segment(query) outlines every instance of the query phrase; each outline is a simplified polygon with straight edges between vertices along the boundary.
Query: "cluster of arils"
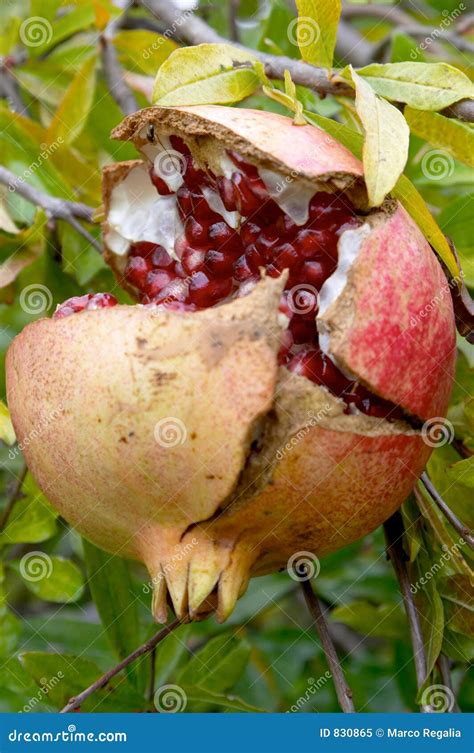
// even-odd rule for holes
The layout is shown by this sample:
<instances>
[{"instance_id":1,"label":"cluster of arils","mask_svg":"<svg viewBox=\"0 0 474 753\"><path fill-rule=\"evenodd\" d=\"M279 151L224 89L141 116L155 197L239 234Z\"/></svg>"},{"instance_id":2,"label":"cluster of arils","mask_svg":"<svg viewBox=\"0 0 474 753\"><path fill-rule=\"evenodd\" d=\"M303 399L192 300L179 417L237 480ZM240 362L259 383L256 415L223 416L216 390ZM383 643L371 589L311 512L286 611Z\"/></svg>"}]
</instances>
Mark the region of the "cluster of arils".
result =
<instances>
[{"instance_id":1,"label":"cluster of arils","mask_svg":"<svg viewBox=\"0 0 474 753\"><path fill-rule=\"evenodd\" d=\"M347 198L338 194L316 192L309 201L306 223L298 225L272 198L257 168L229 149L226 154L236 168L227 176L218 176L198 166L185 142L177 136L170 136L171 145L182 155L182 184L175 193L153 167L149 168L151 181L161 196L175 196L184 232L175 241L173 257L163 246L142 240L131 245L124 275L127 282L137 290L140 302L177 311L194 311L211 307L233 297L247 294L260 278L262 268L268 276L277 277L288 269L288 277L279 308L288 320L279 355L279 362L290 370L326 387L345 400L347 413L355 406L366 414L395 418L401 414L393 405L374 396L362 386L346 377L320 349L316 320L319 290L336 269L338 260L338 241L343 231L361 224ZM207 187L218 194L226 211L238 220L233 227L209 205L204 194ZM55 316L63 316L81 309L93 306L95 301L83 298L65 303ZM115 298L108 303L102 298L96 305L113 305Z\"/></svg>"}]
</instances>

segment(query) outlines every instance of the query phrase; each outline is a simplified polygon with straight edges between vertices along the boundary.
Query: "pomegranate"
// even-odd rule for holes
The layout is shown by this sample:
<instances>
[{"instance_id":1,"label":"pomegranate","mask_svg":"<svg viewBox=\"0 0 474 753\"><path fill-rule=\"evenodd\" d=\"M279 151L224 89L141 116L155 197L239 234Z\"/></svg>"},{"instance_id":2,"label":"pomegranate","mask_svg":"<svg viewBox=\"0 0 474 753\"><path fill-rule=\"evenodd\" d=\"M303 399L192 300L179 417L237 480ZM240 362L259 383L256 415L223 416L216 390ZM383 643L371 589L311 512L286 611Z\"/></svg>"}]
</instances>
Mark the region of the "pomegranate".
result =
<instances>
[{"instance_id":1,"label":"pomegranate","mask_svg":"<svg viewBox=\"0 0 474 753\"><path fill-rule=\"evenodd\" d=\"M325 555L367 534L400 507L430 455L419 429L425 420L446 414L456 353L454 319L448 285L433 251L401 206L388 198L380 210L368 211L361 164L343 147L314 126L294 126L291 120L275 114L213 106L176 108L153 107L130 116L113 132L116 138L133 140L143 159L108 166L104 172L106 257L118 280L139 303L134 306L117 305L113 297L88 296L64 302L50 320L44 319L27 326L10 347L7 364L9 401L14 424L31 471L48 497L77 529L104 549L145 562L154 587L153 612L158 621L166 621L169 601L177 614L198 618L214 610L222 621L229 615L251 576L279 570L299 550Z\"/></svg>"}]
</instances>

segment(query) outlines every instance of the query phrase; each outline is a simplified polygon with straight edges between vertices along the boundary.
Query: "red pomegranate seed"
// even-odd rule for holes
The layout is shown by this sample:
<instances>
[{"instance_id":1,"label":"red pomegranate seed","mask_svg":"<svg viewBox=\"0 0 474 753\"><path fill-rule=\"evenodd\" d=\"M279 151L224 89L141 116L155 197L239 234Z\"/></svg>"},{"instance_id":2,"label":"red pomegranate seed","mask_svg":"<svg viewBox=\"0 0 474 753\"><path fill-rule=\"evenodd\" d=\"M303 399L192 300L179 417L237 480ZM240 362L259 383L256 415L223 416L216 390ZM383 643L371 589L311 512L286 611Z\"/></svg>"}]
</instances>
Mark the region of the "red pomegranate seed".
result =
<instances>
[{"instance_id":1,"label":"red pomegranate seed","mask_svg":"<svg viewBox=\"0 0 474 753\"><path fill-rule=\"evenodd\" d=\"M258 271L260 267L265 267L265 260L263 254L257 249L255 245L252 245L247 247L245 254L249 268L254 272Z\"/></svg>"},{"instance_id":2,"label":"red pomegranate seed","mask_svg":"<svg viewBox=\"0 0 474 753\"><path fill-rule=\"evenodd\" d=\"M208 241L209 222L203 221L201 222L193 217L189 217L186 221L185 226L185 235L190 244L199 246L200 245L212 245Z\"/></svg>"},{"instance_id":3,"label":"red pomegranate seed","mask_svg":"<svg viewBox=\"0 0 474 753\"><path fill-rule=\"evenodd\" d=\"M179 279L174 279L162 288L160 292L153 298L156 303L166 303L174 301L177 302L187 302L189 291L189 284L187 280Z\"/></svg>"},{"instance_id":4,"label":"red pomegranate seed","mask_svg":"<svg viewBox=\"0 0 474 753\"><path fill-rule=\"evenodd\" d=\"M205 255L205 262L204 260L205 271L212 277L232 277L233 265L235 257L223 251L211 249Z\"/></svg>"},{"instance_id":5,"label":"red pomegranate seed","mask_svg":"<svg viewBox=\"0 0 474 753\"><path fill-rule=\"evenodd\" d=\"M233 211L237 210L237 198L235 188L233 183L228 177L219 176L217 179L217 186L218 192L227 211Z\"/></svg>"},{"instance_id":6,"label":"red pomegranate seed","mask_svg":"<svg viewBox=\"0 0 474 753\"><path fill-rule=\"evenodd\" d=\"M70 315L86 310L94 310L100 308L107 308L112 307L118 304L117 299L112 295L108 293L97 293L95 294L87 294L80 296L76 296L68 299L58 306L52 317L54 319L64 318Z\"/></svg>"},{"instance_id":7,"label":"red pomegranate seed","mask_svg":"<svg viewBox=\"0 0 474 753\"><path fill-rule=\"evenodd\" d=\"M173 148L178 151L185 155L190 154L190 149L183 140L183 139L176 135L172 135L168 138L170 138L170 142Z\"/></svg>"},{"instance_id":8,"label":"red pomegranate seed","mask_svg":"<svg viewBox=\"0 0 474 753\"><path fill-rule=\"evenodd\" d=\"M301 259L294 247L289 242L273 247L272 262L279 270L288 269L292 269L301 264Z\"/></svg>"},{"instance_id":9,"label":"red pomegranate seed","mask_svg":"<svg viewBox=\"0 0 474 753\"><path fill-rule=\"evenodd\" d=\"M259 178L258 168L256 166L249 163L245 161L245 159L236 152L232 150L227 150L228 155L236 167L242 170L248 177L253 178Z\"/></svg>"},{"instance_id":10,"label":"red pomegranate seed","mask_svg":"<svg viewBox=\"0 0 474 753\"><path fill-rule=\"evenodd\" d=\"M280 239L279 233L275 227L270 226L270 227L263 229L259 236L256 238L255 244L258 250L261 251L265 258L269 260L272 256L271 250L279 243Z\"/></svg>"},{"instance_id":11,"label":"red pomegranate seed","mask_svg":"<svg viewBox=\"0 0 474 753\"><path fill-rule=\"evenodd\" d=\"M261 201L252 191L247 178L241 174L233 172L232 179L234 186L236 201L239 212L245 216L249 216L258 210L261 205Z\"/></svg>"},{"instance_id":12,"label":"red pomegranate seed","mask_svg":"<svg viewBox=\"0 0 474 753\"><path fill-rule=\"evenodd\" d=\"M158 267L164 269L168 269L172 267L174 263L173 259L163 246L158 246L156 251L154 251L151 259L153 267Z\"/></svg>"},{"instance_id":13,"label":"red pomegranate seed","mask_svg":"<svg viewBox=\"0 0 474 753\"><path fill-rule=\"evenodd\" d=\"M126 280L139 289L144 290L146 286L148 274L151 270L153 266L150 257L146 258L137 256L135 257L129 257L125 273Z\"/></svg>"},{"instance_id":14,"label":"red pomegranate seed","mask_svg":"<svg viewBox=\"0 0 474 753\"><path fill-rule=\"evenodd\" d=\"M250 221L247 221L242 225L240 233L241 240L244 246L250 245L255 242L257 238L260 234L262 229L260 225L257 224Z\"/></svg>"},{"instance_id":15,"label":"red pomegranate seed","mask_svg":"<svg viewBox=\"0 0 474 753\"><path fill-rule=\"evenodd\" d=\"M315 383L328 387L335 395L340 396L346 391L350 390L352 385L352 381L346 378L333 363L330 359L319 351L310 349L304 349L293 358L287 367L292 371L308 378Z\"/></svg>"},{"instance_id":16,"label":"red pomegranate seed","mask_svg":"<svg viewBox=\"0 0 474 753\"><path fill-rule=\"evenodd\" d=\"M240 253L242 252L242 248L239 236L237 234L225 221L220 221L212 224L209 228L208 237L214 248L220 248L225 245L227 247L232 247Z\"/></svg>"},{"instance_id":17,"label":"red pomegranate seed","mask_svg":"<svg viewBox=\"0 0 474 753\"><path fill-rule=\"evenodd\" d=\"M171 190L163 179L163 178L158 175L153 167L151 167L149 172L152 182L155 187L160 195L169 195L174 192Z\"/></svg>"},{"instance_id":18,"label":"red pomegranate seed","mask_svg":"<svg viewBox=\"0 0 474 753\"><path fill-rule=\"evenodd\" d=\"M171 273L165 270L156 270L149 272L144 290L151 300L168 284L174 279Z\"/></svg>"},{"instance_id":19,"label":"red pomegranate seed","mask_svg":"<svg viewBox=\"0 0 474 753\"><path fill-rule=\"evenodd\" d=\"M175 274L179 277L184 279L188 277L188 274L184 269L181 262L175 262L174 269Z\"/></svg>"},{"instance_id":20,"label":"red pomegranate seed","mask_svg":"<svg viewBox=\"0 0 474 753\"><path fill-rule=\"evenodd\" d=\"M185 183L190 189L194 189L206 183L206 173L197 167L190 153L185 156L186 162L186 166L183 177Z\"/></svg>"},{"instance_id":21,"label":"red pomegranate seed","mask_svg":"<svg viewBox=\"0 0 474 753\"><path fill-rule=\"evenodd\" d=\"M305 228L297 232L294 243L294 246L298 254L305 258L310 258L324 254L326 249L333 241L333 240L326 231Z\"/></svg>"},{"instance_id":22,"label":"red pomegranate seed","mask_svg":"<svg viewBox=\"0 0 474 753\"><path fill-rule=\"evenodd\" d=\"M135 256L148 257L152 255L160 246L158 244L145 241L141 241L133 244L130 251L130 256Z\"/></svg>"},{"instance_id":23,"label":"red pomegranate seed","mask_svg":"<svg viewBox=\"0 0 474 753\"><path fill-rule=\"evenodd\" d=\"M190 245L184 251L181 259L181 263L184 271L189 275L203 268L206 255L206 251L192 248Z\"/></svg>"},{"instance_id":24,"label":"red pomegranate seed","mask_svg":"<svg viewBox=\"0 0 474 753\"><path fill-rule=\"evenodd\" d=\"M321 261L305 261L301 270L301 276L303 280L318 289L320 289L330 273L330 268L327 262Z\"/></svg>"},{"instance_id":25,"label":"red pomegranate seed","mask_svg":"<svg viewBox=\"0 0 474 753\"><path fill-rule=\"evenodd\" d=\"M310 342L316 333L316 326L314 320L314 312L313 315L313 321L309 321L303 318L299 315L294 315L290 322L289 329L296 344L301 344Z\"/></svg>"},{"instance_id":26,"label":"red pomegranate seed","mask_svg":"<svg viewBox=\"0 0 474 753\"><path fill-rule=\"evenodd\" d=\"M187 186L181 186L176 193L179 212L183 220L187 217L191 216L193 212L194 208L194 204L197 197L195 193L194 195Z\"/></svg>"},{"instance_id":27,"label":"red pomegranate seed","mask_svg":"<svg viewBox=\"0 0 474 753\"><path fill-rule=\"evenodd\" d=\"M242 255L233 265L233 276L236 280L240 281L244 281L253 276L253 272L248 263L246 256Z\"/></svg>"},{"instance_id":28,"label":"red pomegranate seed","mask_svg":"<svg viewBox=\"0 0 474 753\"><path fill-rule=\"evenodd\" d=\"M231 279L216 279L212 280L203 272L197 272L192 277L189 287L189 295L190 301L200 307L208 307L225 298L230 294L233 284Z\"/></svg>"}]
</instances>

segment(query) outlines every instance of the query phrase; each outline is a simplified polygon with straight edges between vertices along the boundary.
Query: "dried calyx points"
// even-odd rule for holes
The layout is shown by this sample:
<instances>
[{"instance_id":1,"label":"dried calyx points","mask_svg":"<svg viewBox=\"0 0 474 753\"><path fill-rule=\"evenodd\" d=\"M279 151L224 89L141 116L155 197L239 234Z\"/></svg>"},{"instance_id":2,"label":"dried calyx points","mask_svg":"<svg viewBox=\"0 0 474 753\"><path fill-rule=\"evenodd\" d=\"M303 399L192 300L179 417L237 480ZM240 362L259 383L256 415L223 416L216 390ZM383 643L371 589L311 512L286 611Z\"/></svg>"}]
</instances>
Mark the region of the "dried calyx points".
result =
<instances>
[{"instance_id":1,"label":"dried calyx points","mask_svg":"<svg viewBox=\"0 0 474 753\"><path fill-rule=\"evenodd\" d=\"M152 575L154 617L164 622L169 602L177 614L198 617L215 608L220 619L226 619L251 576L280 569L297 552L329 553L371 531L402 504L431 452L417 428L424 420L445 415L453 376L455 336L451 299L441 267L423 236L401 207L389 199L380 211L368 212L361 165L351 154L320 130L274 114L214 106L147 109L126 119L114 136L133 140L143 159L106 167L104 177L106 257L120 283L139 304L121 307L108 293L65 301L52 318L27 327L9 350L9 401L19 440L59 402L68 406L41 440L29 442L25 451L31 471L65 517L101 547L143 560ZM50 470L74 447L74 461L59 478Z\"/></svg>"}]
</instances>

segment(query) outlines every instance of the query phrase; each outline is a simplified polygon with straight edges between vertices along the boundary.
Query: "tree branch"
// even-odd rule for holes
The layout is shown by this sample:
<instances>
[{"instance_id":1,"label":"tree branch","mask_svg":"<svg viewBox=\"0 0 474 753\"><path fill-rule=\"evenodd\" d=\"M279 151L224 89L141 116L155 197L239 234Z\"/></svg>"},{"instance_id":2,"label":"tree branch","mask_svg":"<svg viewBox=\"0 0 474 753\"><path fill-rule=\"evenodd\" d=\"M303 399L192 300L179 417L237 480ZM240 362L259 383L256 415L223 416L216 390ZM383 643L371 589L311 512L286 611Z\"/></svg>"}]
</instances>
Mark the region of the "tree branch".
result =
<instances>
[{"instance_id":1,"label":"tree branch","mask_svg":"<svg viewBox=\"0 0 474 753\"><path fill-rule=\"evenodd\" d=\"M339 661L320 603L314 592L309 579L301 581L301 585L307 606L313 619L320 640L330 669L339 703L342 711L346 713L350 713L355 711L352 699L352 692L347 684L341 667Z\"/></svg>"},{"instance_id":2,"label":"tree branch","mask_svg":"<svg viewBox=\"0 0 474 753\"><path fill-rule=\"evenodd\" d=\"M5 529L15 504L22 496L21 491L27 472L26 464L22 469L20 474L13 488L10 496L0 518L0 533Z\"/></svg>"},{"instance_id":3,"label":"tree branch","mask_svg":"<svg viewBox=\"0 0 474 753\"><path fill-rule=\"evenodd\" d=\"M460 709L456 700L454 689L452 684L451 673L450 661L448 657L444 654L440 654L437 660L437 664L440 674L443 685L448 688L451 692L454 700L454 704L450 711L452 713L459 713Z\"/></svg>"},{"instance_id":4,"label":"tree branch","mask_svg":"<svg viewBox=\"0 0 474 753\"><path fill-rule=\"evenodd\" d=\"M48 216L68 222L80 234L102 254L102 248L100 244L80 223L78 219L84 220L90 224L94 224L93 215L94 209L82 203L78 203L50 196L33 187L4 167L0 165L0 184L7 186L10 192L18 194L31 203L44 209Z\"/></svg>"},{"instance_id":5,"label":"tree branch","mask_svg":"<svg viewBox=\"0 0 474 753\"><path fill-rule=\"evenodd\" d=\"M354 90L345 82L336 79L337 71L333 71L333 75L329 78L326 70L301 61L282 56L275 56L254 50L250 50L241 45L233 45L239 48L249 52L263 62L267 77L283 81L285 68L289 71L295 83L313 89L322 95L329 94L341 96L355 97ZM169 32L178 35L182 40L194 45L205 43L229 44L229 40L222 37L206 23L195 15L180 10L169 0L142 0L142 5L167 25ZM464 99L441 111L445 116L458 118L474 122L474 100Z\"/></svg>"},{"instance_id":6,"label":"tree branch","mask_svg":"<svg viewBox=\"0 0 474 753\"><path fill-rule=\"evenodd\" d=\"M106 686L108 682L130 664L141 656L151 651L165 638L178 627L186 621L176 619L158 632L151 638L139 647L118 664L103 675L86 689L76 696L70 699L68 703L59 713L66 713L72 711L77 708L91 695L96 691Z\"/></svg>"},{"instance_id":7,"label":"tree branch","mask_svg":"<svg viewBox=\"0 0 474 753\"><path fill-rule=\"evenodd\" d=\"M434 502L455 530L464 540L471 550L474 550L474 537L472 533L455 514L441 496L431 481L427 473L423 472L420 479L426 490Z\"/></svg>"},{"instance_id":8,"label":"tree branch","mask_svg":"<svg viewBox=\"0 0 474 753\"><path fill-rule=\"evenodd\" d=\"M418 690L422 687L427 675L427 666L423 639L416 605L410 587L410 583L406 566L406 557L403 547L403 540L404 528L401 513L397 512L384 523L388 559L392 562L399 584L409 624ZM430 707L421 705L421 711L428 712Z\"/></svg>"},{"instance_id":9,"label":"tree branch","mask_svg":"<svg viewBox=\"0 0 474 753\"><path fill-rule=\"evenodd\" d=\"M125 82L122 70L113 41L116 32L120 28L125 17L120 16L108 24L100 38L102 66L108 87L111 95L125 116L131 114L139 109L138 103L133 93ZM128 4L125 10L125 14L128 8Z\"/></svg>"}]
</instances>

